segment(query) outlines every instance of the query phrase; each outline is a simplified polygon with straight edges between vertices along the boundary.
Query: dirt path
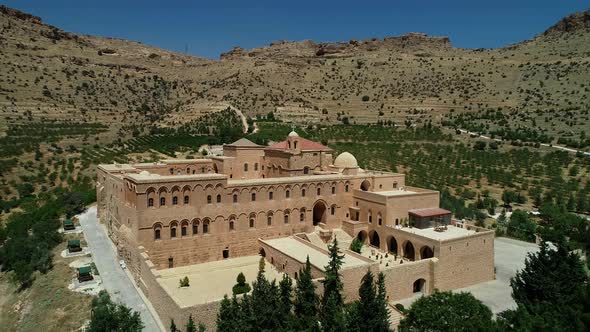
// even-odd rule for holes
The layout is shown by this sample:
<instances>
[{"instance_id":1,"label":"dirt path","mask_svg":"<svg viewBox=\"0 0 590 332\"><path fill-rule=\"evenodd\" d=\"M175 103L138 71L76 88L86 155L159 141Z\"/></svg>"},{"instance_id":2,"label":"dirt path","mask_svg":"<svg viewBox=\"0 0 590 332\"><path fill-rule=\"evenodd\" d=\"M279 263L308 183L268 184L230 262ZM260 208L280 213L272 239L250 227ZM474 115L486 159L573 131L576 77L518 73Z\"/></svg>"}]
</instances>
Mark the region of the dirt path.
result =
<instances>
[{"instance_id":1,"label":"dirt path","mask_svg":"<svg viewBox=\"0 0 590 332\"><path fill-rule=\"evenodd\" d=\"M581 153L585 155L590 156L590 152L587 152L570 148L562 146L556 145L552 145L544 143L540 143L541 146L543 146L557 149L569 152L576 153ZM480 138L486 139L489 140L494 140L500 142L503 140L499 139L493 139L490 137L473 132L462 129L457 129L463 133L466 133L470 135L474 135Z\"/></svg>"}]
</instances>

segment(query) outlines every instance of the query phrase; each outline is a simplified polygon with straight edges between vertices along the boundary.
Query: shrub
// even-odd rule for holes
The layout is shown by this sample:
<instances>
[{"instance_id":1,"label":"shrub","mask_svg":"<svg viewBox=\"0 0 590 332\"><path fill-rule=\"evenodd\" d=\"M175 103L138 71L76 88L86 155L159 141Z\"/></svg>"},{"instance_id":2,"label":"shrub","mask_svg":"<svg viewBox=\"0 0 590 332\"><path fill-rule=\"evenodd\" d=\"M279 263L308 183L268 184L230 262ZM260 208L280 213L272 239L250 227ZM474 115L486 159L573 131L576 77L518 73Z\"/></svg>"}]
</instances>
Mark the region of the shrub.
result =
<instances>
[{"instance_id":1,"label":"shrub","mask_svg":"<svg viewBox=\"0 0 590 332\"><path fill-rule=\"evenodd\" d=\"M188 276L185 276L185 277L179 280L180 287L189 287L190 285Z\"/></svg>"},{"instance_id":2,"label":"shrub","mask_svg":"<svg viewBox=\"0 0 590 332\"><path fill-rule=\"evenodd\" d=\"M350 248L353 252L360 253L363 245L363 242L356 238L355 237L351 243Z\"/></svg>"},{"instance_id":3,"label":"shrub","mask_svg":"<svg viewBox=\"0 0 590 332\"><path fill-rule=\"evenodd\" d=\"M369 96L365 95L362 97L362 101L365 102L369 101L370 100Z\"/></svg>"},{"instance_id":4,"label":"shrub","mask_svg":"<svg viewBox=\"0 0 590 332\"><path fill-rule=\"evenodd\" d=\"M236 281L237 281L236 285L233 286L232 291L234 295L242 294L250 292L251 288L249 284L247 282L246 284L246 279L243 273L241 272L240 272L237 277Z\"/></svg>"}]
</instances>

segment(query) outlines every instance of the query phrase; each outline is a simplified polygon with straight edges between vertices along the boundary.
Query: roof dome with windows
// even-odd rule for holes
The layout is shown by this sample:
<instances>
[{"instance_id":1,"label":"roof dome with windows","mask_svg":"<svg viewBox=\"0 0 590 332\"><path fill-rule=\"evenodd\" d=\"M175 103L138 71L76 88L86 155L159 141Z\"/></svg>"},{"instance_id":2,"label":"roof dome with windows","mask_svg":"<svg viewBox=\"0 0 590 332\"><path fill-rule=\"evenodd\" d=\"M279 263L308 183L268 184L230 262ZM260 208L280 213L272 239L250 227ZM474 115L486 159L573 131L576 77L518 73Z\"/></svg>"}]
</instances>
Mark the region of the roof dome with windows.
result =
<instances>
[{"instance_id":1,"label":"roof dome with windows","mask_svg":"<svg viewBox=\"0 0 590 332\"><path fill-rule=\"evenodd\" d=\"M351 153L347 152L344 152L337 156L337 157L334 162L334 166L340 168L354 168L358 167L358 163L356 159Z\"/></svg>"},{"instance_id":2,"label":"roof dome with windows","mask_svg":"<svg viewBox=\"0 0 590 332\"><path fill-rule=\"evenodd\" d=\"M294 130L292 131L288 134L288 137L299 137L299 136Z\"/></svg>"}]
</instances>

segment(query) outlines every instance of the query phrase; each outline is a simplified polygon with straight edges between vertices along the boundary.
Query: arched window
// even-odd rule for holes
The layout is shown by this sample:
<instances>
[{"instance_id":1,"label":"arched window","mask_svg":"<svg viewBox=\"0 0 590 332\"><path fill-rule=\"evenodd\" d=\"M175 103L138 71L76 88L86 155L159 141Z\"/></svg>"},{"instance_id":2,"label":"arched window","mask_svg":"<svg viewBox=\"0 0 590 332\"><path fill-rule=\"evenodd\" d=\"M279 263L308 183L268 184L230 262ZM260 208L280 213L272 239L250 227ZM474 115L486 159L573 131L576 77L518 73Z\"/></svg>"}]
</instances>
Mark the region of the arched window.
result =
<instances>
[{"instance_id":1,"label":"arched window","mask_svg":"<svg viewBox=\"0 0 590 332\"><path fill-rule=\"evenodd\" d=\"M233 197L233 203L237 203L238 202L238 198L237 194L234 194Z\"/></svg>"},{"instance_id":2,"label":"arched window","mask_svg":"<svg viewBox=\"0 0 590 332\"><path fill-rule=\"evenodd\" d=\"M171 224L170 229L170 237L172 238L176 238L177 236L177 227L176 223L172 223L174 224Z\"/></svg>"},{"instance_id":3,"label":"arched window","mask_svg":"<svg viewBox=\"0 0 590 332\"><path fill-rule=\"evenodd\" d=\"M305 212L303 211L301 212L300 213L300 222L304 222L305 220Z\"/></svg>"},{"instance_id":4,"label":"arched window","mask_svg":"<svg viewBox=\"0 0 590 332\"><path fill-rule=\"evenodd\" d=\"M187 222L183 222L181 226L181 236L183 237L187 236L188 230L188 224Z\"/></svg>"},{"instance_id":5,"label":"arched window","mask_svg":"<svg viewBox=\"0 0 590 332\"><path fill-rule=\"evenodd\" d=\"M289 223L289 211L286 211L284 217L284 223L287 224Z\"/></svg>"},{"instance_id":6,"label":"arched window","mask_svg":"<svg viewBox=\"0 0 590 332\"><path fill-rule=\"evenodd\" d=\"M205 220L203 223L203 234L208 234L209 232L209 220Z\"/></svg>"},{"instance_id":7,"label":"arched window","mask_svg":"<svg viewBox=\"0 0 590 332\"><path fill-rule=\"evenodd\" d=\"M267 217L267 226L272 226L272 224L273 214L271 213L269 213Z\"/></svg>"},{"instance_id":8,"label":"arched window","mask_svg":"<svg viewBox=\"0 0 590 332\"><path fill-rule=\"evenodd\" d=\"M198 233L199 221L193 221L192 228L192 233L193 235L197 235Z\"/></svg>"},{"instance_id":9,"label":"arched window","mask_svg":"<svg viewBox=\"0 0 590 332\"><path fill-rule=\"evenodd\" d=\"M285 195L286 198L290 198L290 190L286 190Z\"/></svg>"},{"instance_id":10,"label":"arched window","mask_svg":"<svg viewBox=\"0 0 590 332\"><path fill-rule=\"evenodd\" d=\"M320 196L321 194L321 188L317 188L316 192L317 190L317 195Z\"/></svg>"},{"instance_id":11,"label":"arched window","mask_svg":"<svg viewBox=\"0 0 590 332\"><path fill-rule=\"evenodd\" d=\"M160 240L161 238L161 230L158 228L154 230L154 239L156 240Z\"/></svg>"},{"instance_id":12,"label":"arched window","mask_svg":"<svg viewBox=\"0 0 590 332\"><path fill-rule=\"evenodd\" d=\"M160 200L160 206L165 206L166 202L166 201L165 197L161 197Z\"/></svg>"},{"instance_id":13,"label":"arched window","mask_svg":"<svg viewBox=\"0 0 590 332\"><path fill-rule=\"evenodd\" d=\"M232 218L229 222L229 230L232 231L235 229L235 223L233 219Z\"/></svg>"},{"instance_id":14,"label":"arched window","mask_svg":"<svg viewBox=\"0 0 590 332\"><path fill-rule=\"evenodd\" d=\"M212 203L212 199L211 195L207 195L207 204L211 204Z\"/></svg>"},{"instance_id":15,"label":"arched window","mask_svg":"<svg viewBox=\"0 0 590 332\"><path fill-rule=\"evenodd\" d=\"M297 149L297 143L299 142L295 141L294 144L294 149Z\"/></svg>"},{"instance_id":16,"label":"arched window","mask_svg":"<svg viewBox=\"0 0 590 332\"><path fill-rule=\"evenodd\" d=\"M153 198L149 198L148 201L148 207L152 207L154 206L154 202Z\"/></svg>"},{"instance_id":17,"label":"arched window","mask_svg":"<svg viewBox=\"0 0 590 332\"><path fill-rule=\"evenodd\" d=\"M371 211L369 211L368 218L369 223L372 223L373 219L372 220L372 215Z\"/></svg>"},{"instance_id":18,"label":"arched window","mask_svg":"<svg viewBox=\"0 0 590 332\"><path fill-rule=\"evenodd\" d=\"M186 195L184 197L184 204L189 204L189 197L190 196Z\"/></svg>"},{"instance_id":19,"label":"arched window","mask_svg":"<svg viewBox=\"0 0 590 332\"><path fill-rule=\"evenodd\" d=\"M306 190L304 189L302 189L301 194L302 197L305 197L306 195Z\"/></svg>"},{"instance_id":20,"label":"arched window","mask_svg":"<svg viewBox=\"0 0 590 332\"><path fill-rule=\"evenodd\" d=\"M254 166L254 171L258 171L258 163L255 163Z\"/></svg>"},{"instance_id":21,"label":"arched window","mask_svg":"<svg viewBox=\"0 0 590 332\"><path fill-rule=\"evenodd\" d=\"M382 217L380 212L378 215L378 225L382 225Z\"/></svg>"},{"instance_id":22,"label":"arched window","mask_svg":"<svg viewBox=\"0 0 590 332\"><path fill-rule=\"evenodd\" d=\"M252 193L251 196L251 201L256 201L256 193Z\"/></svg>"},{"instance_id":23,"label":"arched window","mask_svg":"<svg viewBox=\"0 0 590 332\"><path fill-rule=\"evenodd\" d=\"M188 166L186 169L186 174L190 174L190 169Z\"/></svg>"},{"instance_id":24,"label":"arched window","mask_svg":"<svg viewBox=\"0 0 590 332\"><path fill-rule=\"evenodd\" d=\"M245 163L244 166L244 172L248 172L248 163Z\"/></svg>"},{"instance_id":25,"label":"arched window","mask_svg":"<svg viewBox=\"0 0 590 332\"><path fill-rule=\"evenodd\" d=\"M334 186L332 186L331 191L331 192L333 196L336 192L336 187Z\"/></svg>"},{"instance_id":26,"label":"arched window","mask_svg":"<svg viewBox=\"0 0 590 332\"><path fill-rule=\"evenodd\" d=\"M307 167L304 167L303 172L304 174L308 174L309 172L309 167L305 166Z\"/></svg>"},{"instance_id":27,"label":"arched window","mask_svg":"<svg viewBox=\"0 0 590 332\"><path fill-rule=\"evenodd\" d=\"M336 207L336 205L332 205L331 208L331 215L335 215Z\"/></svg>"},{"instance_id":28,"label":"arched window","mask_svg":"<svg viewBox=\"0 0 590 332\"><path fill-rule=\"evenodd\" d=\"M345 186L345 192L349 192L349 186L347 183Z\"/></svg>"},{"instance_id":29,"label":"arched window","mask_svg":"<svg viewBox=\"0 0 590 332\"><path fill-rule=\"evenodd\" d=\"M273 200L273 192L272 191L268 193L269 199L269 200Z\"/></svg>"},{"instance_id":30,"label":"arched window","mask_svg":"<svg viewBox=\"0 0 590 332\"><path fill-rule=\"evenodd\" d=\"M249 222L249 226L250 228L254 228L255 224L255 220L252 218L250 218Z\"/></svg>"},{"instance_id":31,"label":"arched window","mask_svg":"<svg viewBox=\"0 0 590 332\"><path fill-rule=\"evenodd\" d=\"M174 196L172 200L172 204L174 205L178 205L178 197L176 196Z\"/></svg>"}]
</instances>

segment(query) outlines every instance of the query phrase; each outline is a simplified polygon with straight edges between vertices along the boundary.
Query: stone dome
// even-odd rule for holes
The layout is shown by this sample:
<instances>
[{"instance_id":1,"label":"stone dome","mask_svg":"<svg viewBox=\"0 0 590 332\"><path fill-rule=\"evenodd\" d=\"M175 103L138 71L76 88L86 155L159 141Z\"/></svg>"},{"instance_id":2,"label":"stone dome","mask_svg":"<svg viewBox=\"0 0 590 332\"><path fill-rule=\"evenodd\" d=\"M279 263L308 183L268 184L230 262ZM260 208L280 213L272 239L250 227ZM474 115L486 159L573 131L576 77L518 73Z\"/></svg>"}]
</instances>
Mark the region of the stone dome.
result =
<instances>
[{"instance_id":1,"label":"stone dome","mask_svg":"<svg viewBox=\"0 0 590 332\"><path fill-rule=\"evenodd\" d=\"M295 131L291 131L288 135L288 137L299 137L299 136Z\"/></svg>"},{"instance_id":2,"label":"stone dome","mask_svg":"<svg viewBox=\"0 0 590 332\"><path fill-rule=\"evenodd\" d=\"M358 167L358 164L356 159L351 153L347 152L342 152L344 153L339 154L335 160L334 162L334 166L340 168L353 168Z\"/></svg>"},{"instance_id":3,"label":"stone dome","mask_svg":"<svg viewBox=\"0 0 590 332\"><path fill-rule=\"evenodd\" d=\"M149 176L150 174L148 171L144 170L140 172L139 175L144 176Z\"/></svg>"}]
</instances>

